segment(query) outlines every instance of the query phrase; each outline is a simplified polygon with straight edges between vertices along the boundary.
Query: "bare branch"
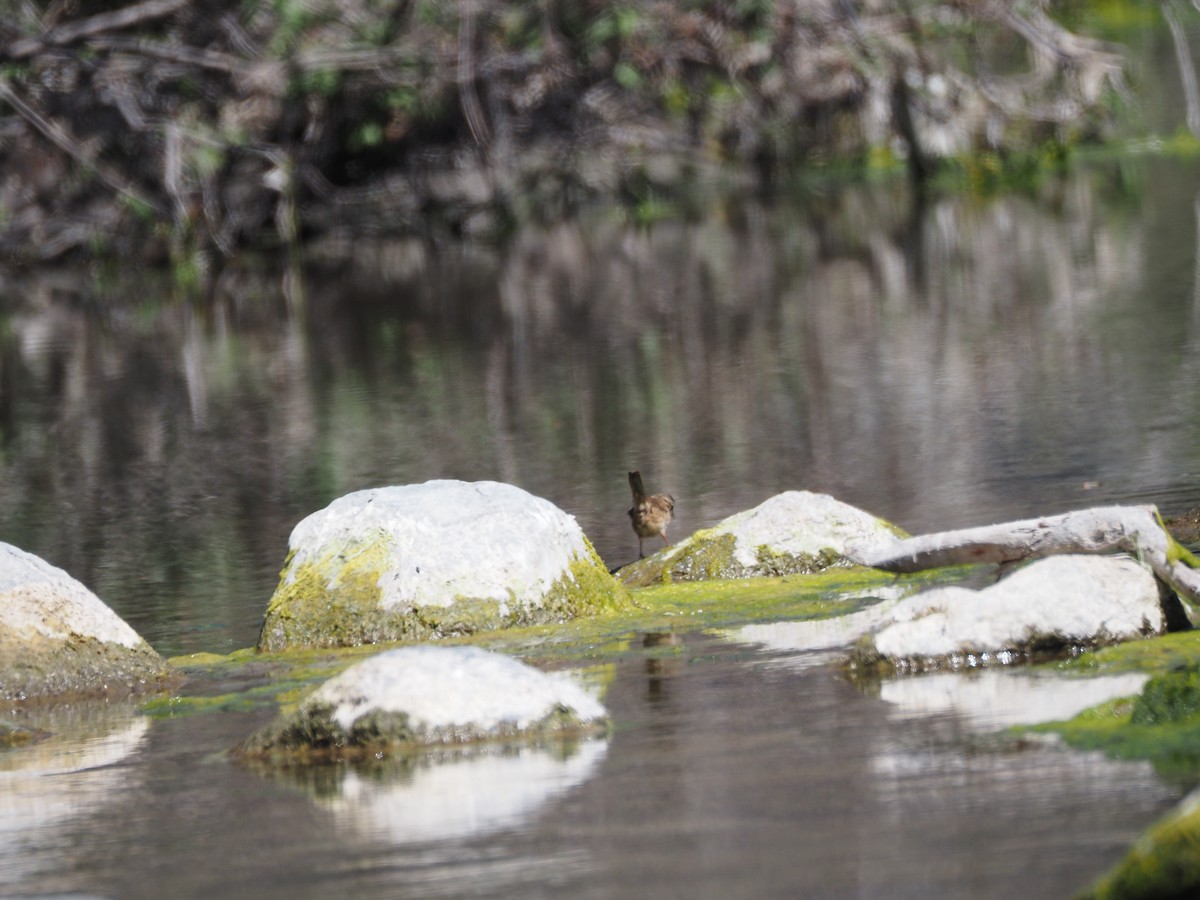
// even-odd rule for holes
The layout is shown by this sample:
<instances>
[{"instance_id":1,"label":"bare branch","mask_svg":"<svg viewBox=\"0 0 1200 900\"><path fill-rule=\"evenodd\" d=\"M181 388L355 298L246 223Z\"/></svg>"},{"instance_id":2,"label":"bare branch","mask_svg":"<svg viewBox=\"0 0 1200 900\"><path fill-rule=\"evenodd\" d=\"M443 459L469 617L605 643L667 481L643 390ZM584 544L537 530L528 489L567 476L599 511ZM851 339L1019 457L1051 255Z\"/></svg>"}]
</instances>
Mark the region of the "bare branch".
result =
<instances>
[{"instance_id":1,"label":"bare branch","mask_svg":"<svg viewBox=\"0 0 1200 900\"><path fill-rule=\"evenodd\" d=\"M143 192L111 168L88 154L63 126L42 116L14 92L5 81L0 80L0 100L9 105L44 136L82 165L95 173L99 179L118 193L148 207L161 216L167 216L168 212L158 201Z\"/></svg>"},{"instance_id":2,"label":"bare branch","mask_svg":"<svg viewBox=\"0 0 1200 900\"><path fill-rule=\"evenodd\" d=\"M125 29L172 15L187 6L190 0L146 0L146 2L107 13L103 13L56 27L38 37L24 39L11 45L6 54L10 59L23 59L34 55L50 46L66 46L103 33Z\"/></svg>"}]
</instances>

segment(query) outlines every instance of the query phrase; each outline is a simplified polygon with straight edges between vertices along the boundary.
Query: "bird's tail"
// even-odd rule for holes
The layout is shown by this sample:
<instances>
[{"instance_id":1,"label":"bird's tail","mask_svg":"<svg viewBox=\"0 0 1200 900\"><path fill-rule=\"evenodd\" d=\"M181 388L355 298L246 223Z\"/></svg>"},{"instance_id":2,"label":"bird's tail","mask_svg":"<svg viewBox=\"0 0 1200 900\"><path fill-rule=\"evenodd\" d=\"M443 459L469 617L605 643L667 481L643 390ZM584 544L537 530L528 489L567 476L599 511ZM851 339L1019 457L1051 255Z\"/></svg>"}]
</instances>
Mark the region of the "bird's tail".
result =
<instances>
[{"instance_id":1,"label":"bird's tail","mask_svg":"<svg viewBox=\"0 0 1200 900\"><path fill-rule=\"evenodd\" d=\"M634 504L639 503L646 499L646 494L643 482L639 471L628 472L628 478Z\"/></svg>"}]
</instances>

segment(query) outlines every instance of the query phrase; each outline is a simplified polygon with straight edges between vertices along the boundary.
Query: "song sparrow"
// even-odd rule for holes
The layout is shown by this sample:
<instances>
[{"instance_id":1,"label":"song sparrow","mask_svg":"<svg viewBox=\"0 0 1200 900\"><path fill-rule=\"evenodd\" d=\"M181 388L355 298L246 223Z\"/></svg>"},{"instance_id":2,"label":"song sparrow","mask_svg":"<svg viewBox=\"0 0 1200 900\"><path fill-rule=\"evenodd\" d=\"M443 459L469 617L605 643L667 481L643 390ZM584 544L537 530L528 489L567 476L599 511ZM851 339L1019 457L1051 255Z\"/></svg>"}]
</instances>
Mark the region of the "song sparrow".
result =
<instances>
[{"instance_id":1,"label":"song sparrow","mask_svg":"<svg viewBox=\"0 0 1200 900\"><path fill-rule=\"evenodd\" d=\"M632 526L639 539L639 558L643 558L643 539L660 534L664 542L664 546L669 546L666 528L672 519L674 507L674 498L666 493L647 496L640 473L636 471L627 473L632 495L633 505L628 511Z\"/></svg>"}]
</instances>

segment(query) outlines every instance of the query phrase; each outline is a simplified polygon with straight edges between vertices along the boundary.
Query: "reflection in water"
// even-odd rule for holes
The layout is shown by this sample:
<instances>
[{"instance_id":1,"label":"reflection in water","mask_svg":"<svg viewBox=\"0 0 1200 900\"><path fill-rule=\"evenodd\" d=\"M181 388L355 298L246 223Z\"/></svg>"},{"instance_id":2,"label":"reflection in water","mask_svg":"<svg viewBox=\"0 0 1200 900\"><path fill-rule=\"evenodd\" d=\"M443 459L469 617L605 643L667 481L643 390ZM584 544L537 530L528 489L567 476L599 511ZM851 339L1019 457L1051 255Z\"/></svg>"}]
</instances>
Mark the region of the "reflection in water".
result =
<instances>
[{"instance_id":1,"label":"reflection in water","mask_svg":"<svg viewBox=\"0 0 1200 900\"><path fill-rule=\"evenodd\" d=\"M136 716L134 706L113 702L89 702L33 714L31 724L52 733L51 737L30 746L0 752L0 889L22 886L24 880L44 870L63 867L63 859L46 851L48 845L57 845L57 853L71 854L69 843L63 843L63 825L83 817L103 815L104 811L128 795L140 782L135 769L119 765L143 747L150 720Z\"/></svg>"},{"instance_id":2,"label":"reflection in water","mask_svg":"<svg viewBox=\"0 0 1200 900\"><path fill-rule=\"evenodd\" d=\"M557 746L487 749L459 758L426 762L396 778L403 766L347 770L333 793L316 799L321 806L332 813L339 828L348 828L364 837L395 844L442 841L468 837L479 837L495 831L520 827L547 802L590 778L606 753L607 741L598 739Z\"/></svg>"},{"instance_id":3,"label":"reflection in water","mask_svg":"<svg viewBox=\"0 0 1200 900\"><path fill-rule=\"evenodd\" d=\"M1089 708L1111 700L1138 694L1148 678L1147 674L1135 673L1090 678L1021 670L988 669L971 672L945 673L907 677L884 681L881 687L881 699L896 705L898 716L916 718L952 712L977 728L994 729L1015 725L1027 725L1066 720Z\"/></svg>"},{"instance_id":4,"label":"reflection in water","mask_svg":"<svg viewBox=\"0 0 1200 900\"><path fill-rule=\"evenodd\" d=\"M1068 897L1122 852L1122 844L1172 800L1172 792L1159 784L1149 766L1122 764L1036 744L1017 752L973 753L964 750L965 724L954 716L896 717L893 705L842 680L835 666L800 659L823 654L791 651L794 664L782 664L781 647L748 647L687 634L668 658L660 645L647 647L624 667L605 698L617 725L604 773L580 790L579 814L595 820L586 828L596 871L606 874L603 888L582 886L582 896L669 893L671 885L702 886L705 896L1003 897L1018 883L1032 897ZM543 840L555 822L538 831Z\"/></svg>"},{"instance_id":5,"label":"reflection in water","mask_svg":"<svg viewBox=\"0 0 1200 900\"><path fill-rule=\"evenodd\" d=\"M275 272L229 269L217 285L212 311L158 300L151 286L134 288L148 300L135 311L107 309L84 272L0 285L7 313L0 328L0 536L72 572L166 654L251 645L296 521L348 490L441 477L501 479L548 498L574 515L609 564L629 561L634 548L626 520L625 472L639 468L678 499L675 524L683 535L790 488L821 490L914 530L949 528L1115 501L1153 500L1170 512L1200 503L1200 332L1193 309L1191 204L1200 176L1195 168L1150 160L1077 172L1047 187L1048 197L938 198L914 221L901 192L865 187L797 204L786 196L714 210L708 218L635 228L605 216L522 231L503 249L364 242L341 268L309 271L306 308L289 311Z\"/></svg>"},{"instance_id":6,"label":"reflection in water","mask_svg":"<svg viewBox=\"0 0 1200 900\"><path fill-rule=\"evenodd\" d=\"M144 280L124 288L146 300L132 308L107 303L86 271L0 285L0 538L47 558L85 583L164 654L251 646L296 521L350 489L447 477L510 481L572 512L610 565L632 557L625 472L640 469L674 497L681 536L794 487L823 491L918 532L1119 501L1156 501L1169 512L1200 504L1200 323L1193 239L1200 168L1147 158L1073 173L1025 196L932 199L916 218L902 195L887 187L725 204L702 217L636 228L604 216L521 232L503 249L363 243L346 263L307 272L306 306L289 309L276 273L228 268L208 309L176 302ZM764 627L628 650L606 694L614 734L562 760L535 750L384 775L348 774L317 802L226 763L220 755L257 725L230 713L157 722L144 755L140 719L118 726L105 757L123 764L37 776L29 791L0 792L16 819L49 826L0 831L0 870L30 893L86 891L113 896L280 896L478 894L595 897L693 894L864 897L1067 897L1118 858L1138 831L1176 798L1148 770L1036 745L1014 753L967 753L962 744L978 708L960 697L974 682L957 680L946 714L914 716L841 680L822 653L866 627L876 608L840 624ZM6 765L45 751L36 746L0 755ZM1016 701L987 701L1000 720Z\"/></svg>"},{"instance_id":7,"label":"reflection in water","mask_svg":"<svg viewBox=\"0 0 1200 900\"><path fill-rule=\"evenodd\" d=\"M769 650L786 652L828 650L848 647L863 635L877 629L890 620L890 613L900 600L912 591L912 587L884 586L871 589L867 592L854 592L839 595L838 599L850 600L857 597L874 598L879 601L857 612L825 619L759 623L723 630L718 633L727 640L760 646ZM795 655L784 657L776 662L780 665L811 665L816 660L824 660L825 656Z\"/></svg>"},{"instance_id":8,"label":"reflection in water","mask_svg":"<svg viewBox=\"0 0 1200 900\"><path fill-rule=\"evenodd\" d=\"M642 646L648 650L659 648L657 652L646 656L644 665L646 674L647 700L652 704L669 703L667 691L670 676L676 672L682 663L677 651L684 643L682 636L671 632L653 632L643 635Z\"/></svg>"},{"instance_id":9,"label":"reflection in water","mask_svg":"<svg viewBox=\"0 0 1200 900\"><path fill-rule=\"evenodd\" d=\"M244 896L293 900L332 896L566 896L582 898L693 896L886 897L1059 898L1072 895L1123 855L1131 839L1179 798L1145 766L1114 762L1034 742L1001 752L980 752L974 724L953 712L904 716L897 705L846 682L833 665L774 665L787 653L694 634L677 634L660 643L633 635L605 672L605 700L614 724L608 740L579 743L570 756L540 747L346 767L325 766L262 774L231 762L224 753L270 713L201 714L156 720L136 753L98 757L117 764L66 775L85 792L92 776L101 794L82 793L69 808L53 787L59 775L37 776L48 803L70 816L43 819L47 826L0 833L0 894L84 893L124 898ZM15 808L7 821L37 813Z\"/></svg>"}]
</instances>

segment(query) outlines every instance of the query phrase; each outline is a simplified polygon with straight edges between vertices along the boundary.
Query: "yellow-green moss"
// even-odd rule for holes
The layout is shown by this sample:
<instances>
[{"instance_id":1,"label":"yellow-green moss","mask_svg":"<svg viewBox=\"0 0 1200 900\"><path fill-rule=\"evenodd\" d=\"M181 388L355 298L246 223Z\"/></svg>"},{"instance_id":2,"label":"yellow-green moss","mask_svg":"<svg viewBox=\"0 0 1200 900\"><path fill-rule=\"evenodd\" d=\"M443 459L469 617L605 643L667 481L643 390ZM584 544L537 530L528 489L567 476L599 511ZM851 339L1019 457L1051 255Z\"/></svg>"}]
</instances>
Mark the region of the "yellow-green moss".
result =
<instances>
[{"instance_id":1,"label":"yellow-green moss","mask_svg":"<svg viewBox=\"0 0 1200 900\"><path fill-rule=\"evenodd\" d=\"M765 545L755 548L755 563L744 565L736 559L737 537L728 533L718 533L711 529L698 531L685 542L623 567L617 574L621 581L634 588L677 582L710 582L719 580L815 573L832 567L853 565L844 555L829 547L812 554L793 554L777 551Z\"/></svg>"},{"instance_id":2,"label":"yellow-green moss","mask_svg":"<svg viewBox=\"0 0 1200 900\"><path fill-rule=\"evenodd\" d=\"M289 557L278 588L269 603L258 646L260 650L272 652L294 647L337 647L398 641L439 640L503 628L558 622L628 606L628 591L607 573L590 543L585 543L585 553L571 560L568 570L546 592L539 602L499 601L495 599L457 596L446 606L430 604L406 604L385 608L380 580L394 563L390 539L382 532L369 541L334 551L317 560L294 566L294 555Z\"/></svg>"},{"instance_id":3,"label":"yellow-green moss","mask_svg":"<svg viewBox=\"0 0 1200 900\"><path fill-rule=\"evenodd\" d=\"M151 692L170 687L177 677L165 660L144 642L132 648L80 635L74 635L64 640L48 638L35 633L0 633L0 700L15 702L50 698Z\"/></svg>"},{"instance_id":4,"label":"yellow-green moss","mask_svg":"<svg viewBox=\"0 0 1200 900\"><path fill-rule=\"evenodd\" d=\"M1200 673L1200 631L1192 631L1118 644L1089 653L1056 667L1067 674L1076 671L1092 674L1143 672L1153 676L1138 697L1115 701L1086 711L1068 721L1035 726L1034 731L1058 734L1069 745L1079 749L1100 750L1116 758L1149 760L1161 775L1189 787L1200 783Z\"/></svg>"},{"instance_id":5,"label":"yellow-green moss","mask_svg":"<svg viewBox=\"0 0 1200 900\"><path fill-rule=\"evenodd\" d=\"M1093 673L1146 672L1152 674L1166 671L1173 667L1200 659L1200 630L1191 630L1117 644L1086 653L1058 665L1064 671L1081 670Z\"/></svg>"},{"instance_id":6,"label":"yellow-green moss","mask_svg":"<svg viewBox=\"0 0 1200 900\"><path fill-rule=\"evenodd\" d=\"M234 751L237 756L252 758L268 758L286 761L314 761L356 759L401 755L422 748L441 745L454 746L574 737L605 731L608 720L582 722L572 710L558 706L538 721L522 728L508 722L486 729L471 724L437 727L413 721L406 713L377 710L358 717L347 731L333 718L334 706L328 703L311 703L277 719L253 734Z\"/></svg>"},{"instance_id":7,"label":"yellow-green moss","mask_svg":"<svg viewBox=\"0 0 1200 900\"><path fill-rule=\"evenodd\" d=\"M1200 896L1200 809L1185 802L1185 806L1150 828L1137 842L1118 866L1081 897L1097 900L1146 900L1153 898L1176 898Z\"/></svg>"},{"instance_id":8,"label":"yellow-green moss","mask_svg":"<svg viewBox=\"0 0 1200 900\"><path fill-rule=\"evenodd\" d=\"M713 630L757 622L826 618L847 614L877 601L881 591L912 590L932 582L964 577L965 568L900 577L872 569L836 569L809 575L670 584L629 592L580 559L571 568L590 604L580 606L587 614L565 621L550 621L446 638L447 644L467 643L515 656L542 666L588 667L600 671L614 660L630 653L646 653L644 635ZM293 648L278 652L239 650L224 656L203 654L173 658L170 662L188 674L193 685L204 685L206 697L152 705L149 711L161 717L212 711L280 706L286 712L295 708L316 686L358 661L397 643L381 645Z\"/></svg>"}]
</instances>

